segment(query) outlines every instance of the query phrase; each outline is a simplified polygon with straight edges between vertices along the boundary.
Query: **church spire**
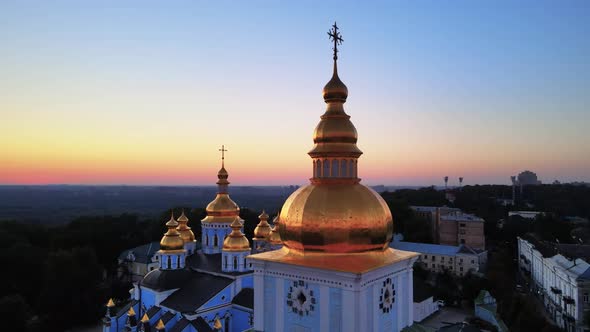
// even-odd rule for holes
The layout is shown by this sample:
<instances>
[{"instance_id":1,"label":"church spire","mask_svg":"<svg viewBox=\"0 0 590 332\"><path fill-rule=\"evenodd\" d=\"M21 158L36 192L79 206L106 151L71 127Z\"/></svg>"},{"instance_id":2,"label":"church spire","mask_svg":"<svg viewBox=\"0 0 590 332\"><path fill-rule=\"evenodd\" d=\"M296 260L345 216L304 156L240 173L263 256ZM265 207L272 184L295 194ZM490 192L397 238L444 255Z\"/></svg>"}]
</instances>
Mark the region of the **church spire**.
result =
<instances>
[{"instance_id":1,"label":"church spire","mask_svg":"<svg viewBox=\"0 0 590 332\"><path fill-rule=\"evenodd\" d=\"M313 137L314 147L308 154L313 158L313 175L312 182L316 183L341 182L358 182L357 173L357 159L363 153L356 145L358 137L356 129L350 120L350 116L345 113L343 105L347 101L348 93L346 85L340 80L337 69L338 47L344 41L335 22L328 34L333 43L333 55L334 65L333 74L330 80L323 88L323 97L327 107L325 113L321 116L321 120L315 129Z\"/></svg>"}]
</instances>

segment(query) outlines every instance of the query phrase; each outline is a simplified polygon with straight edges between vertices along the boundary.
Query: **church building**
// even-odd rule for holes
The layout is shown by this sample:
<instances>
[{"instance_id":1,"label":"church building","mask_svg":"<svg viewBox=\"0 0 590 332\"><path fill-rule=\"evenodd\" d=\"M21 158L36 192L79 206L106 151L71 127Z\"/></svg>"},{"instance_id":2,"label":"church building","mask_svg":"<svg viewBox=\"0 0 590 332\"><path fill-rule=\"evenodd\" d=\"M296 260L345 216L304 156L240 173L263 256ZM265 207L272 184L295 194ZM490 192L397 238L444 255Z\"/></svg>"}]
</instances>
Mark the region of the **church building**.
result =
<instances>
[{"instance_id":1,"label":"church building","mask_svg":"<svg viewBox=\"0 0 590 332\"><path fill-rule=\"evenodd\" d=\"M202 221L201 250L196 250L195 239L184 213L176 220L171 216L156 256L158 268L148 273L135 287L131 302L118 310L110 300L103 326L103 332L135 331L197 332L210 331L285 331L302 332L325 331L399 331L413 323L413 295L412 266L418 257L417 253L390 248L393 230L393 222L390 210L379 194L363 184L358 176L358 160L362 153L357 146L357 132L343 106L348 96L347 86L339 79L337 67L338 45L343 41L335 23L329 33L333 43L333 76L323 89L323 97L327 107L314 131L314 148L308 153L312 160L312 176L309 184L298 189L285 202L278 216L269 224L269 215L263 211L251 242L243 234L243 221L239 216L239 207L228 195L228 173L224 166L224 147L222 147L222 166L218 173L218 193L206 209L207 215Z\"/></svg>"}]
</instances>

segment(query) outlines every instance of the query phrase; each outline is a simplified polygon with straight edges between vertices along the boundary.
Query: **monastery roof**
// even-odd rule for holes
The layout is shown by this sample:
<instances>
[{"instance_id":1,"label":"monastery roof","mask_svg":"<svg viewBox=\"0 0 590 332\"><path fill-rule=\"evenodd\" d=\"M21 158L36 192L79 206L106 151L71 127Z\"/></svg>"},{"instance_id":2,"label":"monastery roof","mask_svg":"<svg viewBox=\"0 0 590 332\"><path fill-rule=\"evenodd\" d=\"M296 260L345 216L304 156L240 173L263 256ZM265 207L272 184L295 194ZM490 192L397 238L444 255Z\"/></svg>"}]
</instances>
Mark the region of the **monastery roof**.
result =
<instances>
[{"instance_id":1,"label":"monastery roof","mask_svg":"<svg viewBox=\"0 0 590 332\"><path fill-rule=\"evenodd\" d=\"M146 313L148 317L153 317L162 309L158 306L153 306L149 308Z\"/></svg>"},{"instance_id":2,"label":"monastery roof","mask_svg":"<svg viewBox=\"0 0 590 332\"><path fill-rule=\"evenodd\" d=\"M423 254L428 254L445 255L452 256L456 255L460 248L459 246L442 245L410 242L403 242L395 241L390 243L390 247L396 249L400 250L417 252Z\"/></svg>"},{"instance_id":3,"label":"monastery roof","mask_svg":"<svg viewBox=\"0 0 590 332\"><path fill-rule=\"evenodd\" d=\"M200 332L214 332L213 330L205 320L200 316L198 318L192 321L191 322L191 323L196 330Z\"/></svg>"},{"instance_id":4,"label":"monastery roof","mask_svg":"<svg viewBox=\"0 0 590 332\"><path fill-rule=\"evenodd\" d=\"M254 309L254 289L252 288L244 288L232 299L232 303L235 304L242 306L247 308Z\"/></svg>"},{"instance_id":5,"label":"monastery roof","mask_svg":"<svg viewBox=\"0 0 590 332\"><path fill-rule=\"evenodd\" d=\"M183 313L195 311L221 291L233 282L234 279L197 272L192 272L189 280L182 284L182 287L173 293L160 303L163 306Z\"/></svg>"},{"instance_id":6,"label":"monastery roof","mask_svg":"<svg viewBox=\"0 0 590 332\"><path fill-rule=\"evenodd\" d=\"M186 258L186 265L194 270L199 270L203 271L216 273L230 275L240 275L252 273L252 271L240 272L222 272L222 254L205 254L201 251L198 251L191 255Z\"/></svg>"},{"instance_id":7,"label":"monastery roof","mask_svg":"<svg viewBox=\"0 0 590 332\"><path fill-rule=\"evenodd\" d=\"M153 242L146 244L130 249L124 251L120 254L118 258L120 261L124 261L131 252L135 257L135 262L142 263L146 264L151 262L151 259L160 248L159 242Z\"/></svg>"},{"instance_id":8,"label":"monastery roof","mask_svg":"<svg viewBox=\"0 0 590 332\"><path fill-rule=\"evenodd\" d=\"M141 282L141 286L149 288L154 290L159 291L174 289L180 288L187 281L192 278L191 277L192 272L187 269L165 270L156 269L147 273Z\"/></svg>"}]
</instances>

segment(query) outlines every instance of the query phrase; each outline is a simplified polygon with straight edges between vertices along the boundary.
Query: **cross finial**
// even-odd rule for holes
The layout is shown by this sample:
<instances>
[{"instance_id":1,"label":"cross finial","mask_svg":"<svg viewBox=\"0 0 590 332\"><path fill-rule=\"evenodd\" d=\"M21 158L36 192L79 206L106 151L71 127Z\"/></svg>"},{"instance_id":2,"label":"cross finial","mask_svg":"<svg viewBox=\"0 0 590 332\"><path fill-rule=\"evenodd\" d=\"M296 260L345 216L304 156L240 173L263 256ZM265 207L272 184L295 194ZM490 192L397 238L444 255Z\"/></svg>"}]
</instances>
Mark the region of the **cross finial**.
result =
<instances>
[{"instance_id":1,"label":"cross finial","mask_svg":"<svg viewBox=\"0 0 590 332\"><path fill-rule=\"evenodd\" d=\"M225 149L224 145L222 145L221 149L218 150L221 151L222 159L222 167L224 167L224 152L226 152L229 150Z\"/></svg>"},{"instance_id":2,"label":"cross finial","mask_svg":"<svg viewBox=\"0 0 590 332\"><path fill-rule=\"evenodd\" d=\"M333 49L333 58L335 62L338 58L337 54L338 50L337 46L342 44L343 40L338 28L336 22L332 25L332 29L328 31L328 33L330 40L332 40L334 44Z\"/></svg>"}]
</instances>

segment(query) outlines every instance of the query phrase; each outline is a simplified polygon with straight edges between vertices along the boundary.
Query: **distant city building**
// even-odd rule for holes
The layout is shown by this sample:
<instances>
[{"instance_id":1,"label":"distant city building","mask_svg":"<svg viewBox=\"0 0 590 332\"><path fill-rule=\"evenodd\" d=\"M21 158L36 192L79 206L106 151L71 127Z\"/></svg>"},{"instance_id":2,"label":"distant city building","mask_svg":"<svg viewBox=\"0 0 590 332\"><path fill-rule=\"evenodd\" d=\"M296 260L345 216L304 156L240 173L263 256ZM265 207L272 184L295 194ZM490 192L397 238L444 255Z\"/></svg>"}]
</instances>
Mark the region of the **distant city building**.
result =
<instances>
[{"instance_id":1,"label":"distant city building","mask_svg":"<svg viewBox=\"0 0 590 332\"><path fill-rule=\"evenodd\" d=\"M420 253L417 263L421 264L425 268L430 271L436 273L440 273L445 271L449 271L458 276L463 276L469 272L478 272L484 269L487 262L487 251L473 249L465 245L455 246L408 242L402 241L402 234L396 234L390 246L395 249Z\"/></svg>"},{"instance_id":2,"label":"distant city building","mask_svg":"<svg viewBox=\"0 0 590 332\"><path fill-rule=\"evenodd\" d=\"M518 248L520 273L528 282L532 291L540 298L548 314L557 325L567 331L585 332L589 327L584 318L585 314L590 308L590 264L586 261L590 253L590 246L584 245L569 245L565 246L541 241L530 235L518 238ZM586 259L579 258L581 256Z\"/></svg>"},{"instance_id":3,"label":"distant city building","mask_svg":"<svg viewBox=\"0 0 590 332\"><path fill-rule=\"evenodd\" d=\"M536 173L533 172L528 170L526 170L518 174L517 179L519 185L538 185L542 183L538 179Z\"/></svg>"},{"instance_id":4,"label":"distant city building","mask_svg":"<svg viewBox=\"0 0 590 332\"><path fill-rule=\"evenodd\" d=\"M456 208L442 207L418 206L411 206L411 208L417 216L425 219L429 221L434 241L438 243L455 246L463 244L475 249L485 249L484 220L474 215L465 213Z\"/></svg>"},{"instance_id":5,"label":"distant city building","mask_svg":"<svg viewBox=\"0 0 590 332\"><path fill-rule=\"evenodd\" d=\"M508 214L509 217L516 216L518 216L527 219L531 219L533 220L537 218L537 216L544 215L544 213L543 212L535 211L509 211Z\"/></svg>"}]
</instances>

